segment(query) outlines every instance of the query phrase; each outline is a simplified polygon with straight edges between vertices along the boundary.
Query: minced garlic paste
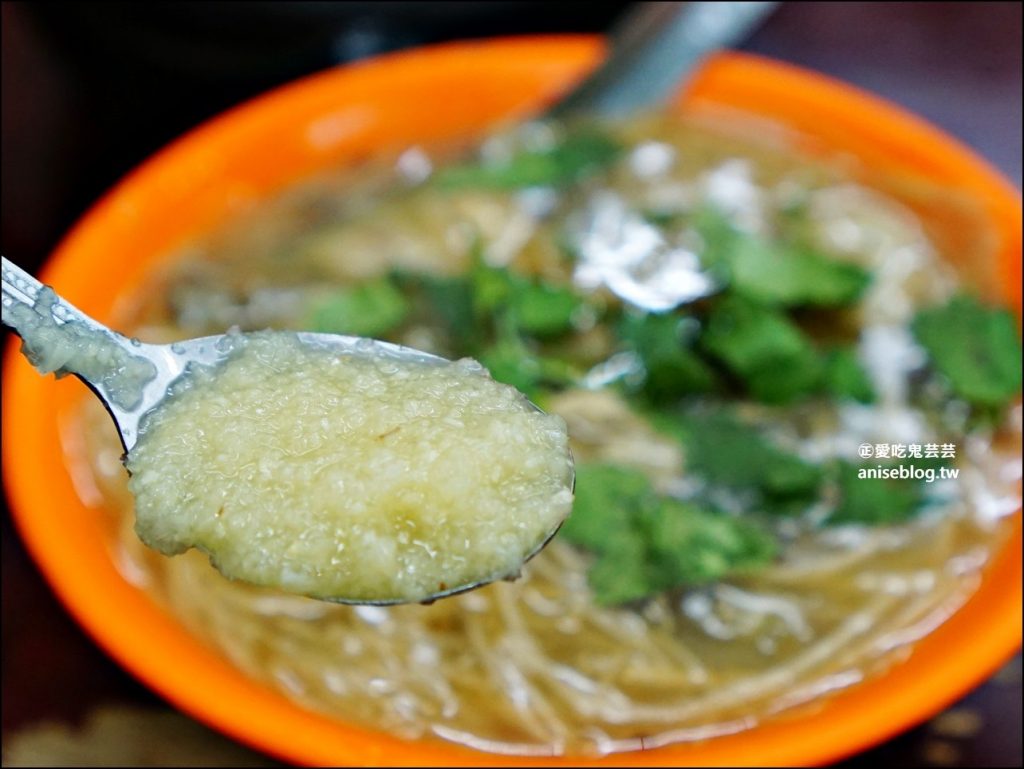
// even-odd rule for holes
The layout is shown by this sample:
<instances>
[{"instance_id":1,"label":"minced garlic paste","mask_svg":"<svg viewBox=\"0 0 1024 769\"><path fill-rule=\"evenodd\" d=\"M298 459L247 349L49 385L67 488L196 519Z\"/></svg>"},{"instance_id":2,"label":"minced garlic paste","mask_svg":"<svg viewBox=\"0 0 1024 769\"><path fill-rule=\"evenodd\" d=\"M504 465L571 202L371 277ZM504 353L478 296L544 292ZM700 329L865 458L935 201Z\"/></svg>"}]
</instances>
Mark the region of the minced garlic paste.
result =
<instances>
[{"instance_id":1,"label":"minced garlic paste","mask_svg":"<svg viewBox=\"0 0 1024 769\"><path fill-rule=\"evenodd\" d=\"M145 543L170 555L198 546L225 576L322 598L370 602L418 601L459 587L517 574L522 562L544 542L571 510L572 464L564 421L536 410L515 388L494 382L475 361L413 363L385 356L343 354L307 344L289 332L249 334L225 362L214 368L197 368L143 423L139 441L126 459L136 503L136 531Z\"/></svg>"}]
</instances>

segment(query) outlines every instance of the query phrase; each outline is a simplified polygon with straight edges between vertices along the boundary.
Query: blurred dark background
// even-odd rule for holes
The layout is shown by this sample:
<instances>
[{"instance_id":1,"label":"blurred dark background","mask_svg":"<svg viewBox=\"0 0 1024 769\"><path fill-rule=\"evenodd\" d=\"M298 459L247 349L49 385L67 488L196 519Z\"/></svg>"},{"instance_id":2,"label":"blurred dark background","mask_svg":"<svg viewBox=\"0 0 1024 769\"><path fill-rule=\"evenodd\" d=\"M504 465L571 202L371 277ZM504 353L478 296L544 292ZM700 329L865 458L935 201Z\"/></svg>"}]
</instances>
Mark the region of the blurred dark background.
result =
<instances>
[{"instance_id":1,"label":"blurred dark background","mask_svg":"<svg viewBox=\"0 0 1024 769\"><path fill-rule=\"evenodd\" d=\"M3 253L33 271L86 208L132 167L182 132L236 103L301 75L382 52L454 39L548 32L603 32L628 4L620 2L202 2L2 2L2 129L0 245ZM823 71L886 97L918 113L976 149L1020 188L1022 168L1021 69L1022 6L1019 2L813 3L787 2L741 48ZM2 719L5 759L16 757L7 750L26 734L38 736L45 721L81 725L98 706L123 705L166 711L167 707L114 664L88 640L55 601L16 538L5 507L2 536ZM1019 656L993 679L937 719L847 762L847 766L1021 766L1021 665ZM85 764L88 751L63 744L68 764ZM185 731L208 746L219 739L188 723ZM179 736L182 723L159 722ZM228 763L247 758L233 753Z\"/></svg>"}]
</instances>

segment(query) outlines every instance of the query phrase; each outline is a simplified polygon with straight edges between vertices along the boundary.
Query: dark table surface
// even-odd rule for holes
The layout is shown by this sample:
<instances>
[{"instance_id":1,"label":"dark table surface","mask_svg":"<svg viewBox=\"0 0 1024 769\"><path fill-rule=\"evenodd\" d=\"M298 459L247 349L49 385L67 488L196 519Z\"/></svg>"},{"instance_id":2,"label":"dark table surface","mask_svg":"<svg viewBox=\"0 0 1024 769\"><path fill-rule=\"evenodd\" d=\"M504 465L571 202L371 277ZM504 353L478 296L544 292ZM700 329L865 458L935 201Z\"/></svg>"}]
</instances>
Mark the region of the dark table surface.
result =
<instances>
[{"instance_id":1,"label":"dark table surface","mask_svg":"<svg viewBox=\"0 0 1024 769\"><path fill-rule=\"evenodd\" d=\"M76 218L126 171L178 134L231 105L301 74L382 51L451 39L550 31L603 31L625 3L163 3L2 3L2 251L30 269L37 267ZM785 4L741 47L816 69L878 93L920 114L972 146L1021 187L1021 3L790 3ZM114 664L80 631L51 594L17 539L5 507L2 526L2 717L4 764L260 765L270 762L176 713ZM996 676L936 719L846 762L845 766L1021 766L1021 663L1019 655Z\"/></svg>"}]
</instances>

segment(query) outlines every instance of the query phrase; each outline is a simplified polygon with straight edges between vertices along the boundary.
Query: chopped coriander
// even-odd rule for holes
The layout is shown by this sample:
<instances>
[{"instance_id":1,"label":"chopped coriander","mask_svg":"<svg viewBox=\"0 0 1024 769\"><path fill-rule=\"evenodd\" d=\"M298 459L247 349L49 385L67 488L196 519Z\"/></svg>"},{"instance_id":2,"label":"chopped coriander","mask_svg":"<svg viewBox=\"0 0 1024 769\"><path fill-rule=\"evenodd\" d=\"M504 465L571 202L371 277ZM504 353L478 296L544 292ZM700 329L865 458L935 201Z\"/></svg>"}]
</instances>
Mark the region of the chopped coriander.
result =
<instances>
[{"instance_id":1,"label":"chopped coriander","mask_svg":"<svg viewBox=\"0 0 1024 769\"><path fill-rule=\"evenodd\" d=\"M482 259L477 260L471 271L471 284L474 310L479 320L492 316L504 308L508 308L508 317L517 329L524 333L540 337L554 336L572 330L574 318L579 310L585 305L585 301L570 288L555 285L539 279L532 279L509 270L489 266Z\"/></svg>"},{"instance_id":2,"label":"chopped coriander","mask_svg":"<svg viewBox=\"0 0 1024 769\"><path fill-rule=\"evenodd\" d=\"M517 388L531 397L538 396L540 384L564 386L577 380L583 374L568 361L543 354L537 341L571 331L578 311L585 307L586 301L571 290L486 264L478 252L468 273L455 277L409 274L398 276L404 288L415 293L426 307L425 317L441 324L447 336L455 340L455 354L475 356L489 370L494 378Z\"/></svg>"},{"instance_id":3,"label":"chopped coriander","mask_svg":"<svg viewBox=\"0 0 1024 769\"><path fill-rule=\"evenodd\" d=\"M832 307L846 305L858 299L870 281L870 273L857 265L836 260L810 249L736 230L721 214L708 210L695 217L695 226L705 242L704 260L738 294L767 305Z\"/></svg>"},{"instance_id":4,"label":"chopped coriander","mask_svg":"<svg viewBox=\"0 0 1024 769\"><path fill-rule=\"evenodd\" d=\"M775 243L771 243L749 236L742 236L735 242L729 262L732 286L738 293L760 302L785 306L839 306L851 303L862 294L870 280L868 273L856 265L835 260L808 250L801 250Z\"/></svg>"},{"instance_id":5,"label":"chopped coriander","mask_svg":"<svg viewBox=\"0 0 1024 769\"><path fill-rule=\"evenodd\" d=\"M757 429L722 411L687 415L668 424L668 429L681 438L686 450L686 469L714 486L758 491L763 498L772 500L793 499L808 499L816 496L824 475L821 468L774 444ZM654 425L665 430L667 418Z\"/></svg>"},{"instance_id":6,"label":"chopped coriander","mask_svg":"<svg viewBox=\"0 0 1024 769\"><path fill-rule=\"evenodd\" d=\"M482 349L477 357L480 363L487 368L493 378L498 381L513 386L531 398L535 395L541 379L541 366L537 359L518 337L505 337Z\"/></svg>"},{"instance_id":7,"label":"chopped coriander","mask_svg":"<svg viewBox=\"0 0 1024 769\"><path fill-rule=\"evenodd\" d=\"M861 467L848 462L839 462L837 481L839 499L836 509L826 518L826 523L835 525L846 524L858 524L877 525L899 523L911 518L922 507L923 495L921 482L913 479L889 478L859 478Z\"/></svg>"},{"instance_id":8,"label":"chopped coriander","mask_svg":"<svg viewBox=\"0 0 1024 769\"><path fill-rule=\"evenodd\" d=\"M822 365L819 355L806 335L781 312L749 301L737 296L727 296L716 303L709 316L706 328L700 340L703 347L712 355L720 360L743 382L754 397L767 403L785 403L815 391L821 383Z\"/></svg>"},{"instance_id":9,"label":"chopped coriander","mask_svg":"<svg viewBox=\"0 0 1024 769\"><path fill-rule=\"evenodd\" d=\"M875 399L875 393L871 381L858 360L855 349L850 347L837 347L827 352L824 359L824 386L826 391L837 398L854 400L863 403L872 403Z\"/></svg>"},{"instance_id":10,"label":"chopped coriander","mask_svg":"<svg viewBox=\"0 0 1024 769\"><path fill-rule=\"evenodd\" d=\"M516 285L511 301L511 310L517 326L525 333L541 337L556 335L571 330L576 313L584 304L583 300L572 290L540 281L534 282L523 280Z\"/></svg>"},{"instance_id":11,"label":"chopped coriander","mask_svg":"<svg viewBox=\"0 0 1024 769\"><path fill-rule=\"evenodd\" d=\"M312 311L312 327L316 332L346 334L365 337L379 337L397 328L407 317L411 306L402 293L388 277L380 277L340 291Z\"/></svg>"},{"instance_id":12,"label":"chopped coriander","mask_svg":"<svg viewBox=\"0 0 1024 769\"><path fill-rule=\"evenodd\" d=\"M562 536L592 552L597 557L587 577L598 602L607 605L640 599L669 589L712 582L729 574L764 565L775 556L777 548L774 538L752 523L656 494L646 477L639 471L615 465L582 465L577 467L576 499L573 513L562 528Z\"/></svg>"},{"instance_id":13,"label":"chopped coriander","mask_svg":"<svg viewBox=\"0 0 1024 769\"><path fill-rule=\"evenodd\" d=\"M592 128L575 130L548 150L521 152L505 162L492 164L484 162L450 167L439 171L436 176L437 183L446 188L453 189L473 187L512 189L536 186L565 186L579 181L613 163L622 152L622 145L606 133Z\"/></svg>"},{"instance_id":14,"label":"chopped coriander","mask_svg":"<svg viewBox=\"0 0 1024 769\"><path fill-rule=\"evenodd\" d=\"M933 367L943 377L954 394L977 406L1002 407L1021 391L1022 375L1021 341L1014 316L1006 309L987 307L973 297L960 294L944 305L920 311L912 321L912 329L917 339L926 351Z\"/></svg>"},{"instance_id":15,"label":"chopped coriander","mask_svg":"<svg viewBox=\"0 0 1024 769\"><path fill-rule=\"evenodd\" d=\"M700 257L705 266L719 273L724 283L728 278L728 263L733 240L738 232L725 215L715 208L706 205L696 209L691 216L690 223L695 232L700 236L703 246L700 252Z\"/></svg>"},{"instance_id":16,"label":"chopped coriander","mask_svg":"<svg viewBox=\"0 0 1024 769\"><path fill-rule=\"evenodd\" d=\"M563 525L560 534L575 543L595 552L603 552L618 545L616 541L633 537L634 524L639 509L651 494L650 481L643 473L635 469L609 464L577 464L575 494L573 512Z\"/></svg>"},{"instance_id":17,"label":"chopped coriander","mask_svg":"<svg viewBox=\"0 0 1024 769\"><path fill-rule=\"evenodd\" d=\"M651 554L650 560L668 588L683 585L696 585L718 580L726 575L760 567L771 561L776 555L777 543L770 534L747 521L720 513L701 509L693 505L669 498L661 499L655 514L650 514L646 528Z\"/></svg>"},{"instance_id":18,"label":"chopped coriander","mask_svg":"<svg viewBox=\"0 0 1024 769\"><path fill-rule=\"evenodd\" d=\"M495 380L512 385L532 399L540 394L538 389L541 384L563 387L572 383L581 375L572 365L561 359L547 357L533 350L518 333L509 315L505 312L496 321L497 337L493 344L483 348L476 357L488 369Z\"/></svg>"},{"instance_id":19,"label":"chopped coriander","mask_svg":"<svg viewBox=\"0 0 1024 769\"><path fill-rule=\"evenodd\" d=\"M692 348L694 334L686 334L687 324L697 324L694 319L681 317L674 313L660 314L629 314L624 316L618 327L619 334L640 358L645 368L644 390L653 400L660 401L690 393L706 392L712 389L716 382L715 372Z\"/></svg>"},{"instance_id":20,"label":"chopped coriander","mask_svg":"<svg viewBox=\"0 0 1024 769\"><path fill-rule=\"evenodd\" d=\"M659 575L653 571L647 561L647 555L642 536L630 536L619 541L615 549L603 552L598 555L587 574L588 582L594 593L597 603L601 605L617 605L646 598L660 591Z\"/></svg>"},{"instance_id":21,"label":"chopped coriander","mask_svg":"<svg viewBox=\"0 0 1024 769\"><path fill-rule=\"evenodd\" d=\"M508 303L518 281L525 280L506 269L496 268L485 263L481 257L477 257L470 271L469 276L474 312L479 320L492 314Z\"/></svg>"},{"instance_id":22,"label":"chopped coriander","mask_svg":"<svg viewBox=\"0 0 1024 769\"><path fill-rule=\"evenodd\" d=\"M479 332L479 328L475 320L472 289L469 282L464 276L416 275L415 278L429 307L429 315L439 320L445 332L460 350L474 349Z\"/></svg>"}]
</instances>

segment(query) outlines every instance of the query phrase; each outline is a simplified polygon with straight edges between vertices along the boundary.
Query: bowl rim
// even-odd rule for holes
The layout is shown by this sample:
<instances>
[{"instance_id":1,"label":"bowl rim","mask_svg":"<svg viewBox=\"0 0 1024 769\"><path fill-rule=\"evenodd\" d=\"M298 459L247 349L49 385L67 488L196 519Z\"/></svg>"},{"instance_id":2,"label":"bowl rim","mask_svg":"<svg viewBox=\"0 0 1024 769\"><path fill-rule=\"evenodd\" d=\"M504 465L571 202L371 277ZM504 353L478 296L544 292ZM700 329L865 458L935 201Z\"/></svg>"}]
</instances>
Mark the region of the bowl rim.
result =
<instances>
[{"instance_id":1,"label":"bowl rim","mask_svg":"<svg viewBox=\"0 0 1024 769\"><path fill-rule=\"evenodd\" d=\"M81 447L65 418L85 388L38 376L23 359L13 338L5 351L3 371L3 477L13 519L30 553L69 612L116 661L176 706L246 744L295 763L373 765L780 765L825 763L869 747L929 717L986 678L1021 645L1021 524L1018 510L1009 540L989 565L975 594L888 672L829 697L810 712L780 717L735 735L594 759L521 757L484 753L441 742L410 742L311 712L245 677L176 623L172 616L116 571L99 529L96 491L73 469ZM398 92L430 86L454 113L423 120L422 131L444 131L443 119L479 130L500 116L516 118L555 96L599 61L604 49L602 39L587 35L552 35L451 43L409 50L311 75L259 96L201 125L142 163L85 214L51 256L40 276L82 309L102 319L113 311L117 294L142 277L164 252L208 228L218 218L338 157L351 157L402 138L402 130L373 132L374 115L344 108L368 99L391 120L407 118L423 105L389 106ZM978 198L1001 237L1000 266L1010 304L1020 313L1020 193L972 151L904 109L826 76L750 54L726 53L710 59L687 86L683 99L690 106L742 108L782 121L860 154L866 162L886 162L961 187ZM461 99L444 90L461 79L495 82L495 98ZM267 139L298 114L322 116L298 137ZM230 166L250 148L273 149L264 169ZM102 258L127 242L141 258L115 254L110 279L96 281ZM187 224L157 214L161 205L176 199L188 208ZM237 172L249 175L240 187L227 177Z\"/></svg>"}]
</instances>

